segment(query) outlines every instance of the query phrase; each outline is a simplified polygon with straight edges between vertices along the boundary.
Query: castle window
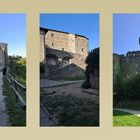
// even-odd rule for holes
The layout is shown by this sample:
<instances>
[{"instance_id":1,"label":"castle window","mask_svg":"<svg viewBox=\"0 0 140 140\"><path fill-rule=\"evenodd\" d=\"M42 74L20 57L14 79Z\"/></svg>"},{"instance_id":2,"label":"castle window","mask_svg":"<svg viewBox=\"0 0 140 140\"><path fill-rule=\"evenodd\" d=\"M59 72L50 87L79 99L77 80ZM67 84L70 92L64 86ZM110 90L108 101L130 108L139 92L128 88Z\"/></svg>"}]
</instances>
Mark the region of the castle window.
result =
<instances>
[{"instance_id":1,"label":"castle window","mask_svg":"<svg viewBox=\"0 0 140 140\"><path fill-rule=\"evenodd\" d=\"M52 48L54 45L54 43L52 43Z\"/></svg>"},{"instance_id":2,"label":"castle window","mask_svg":"<svg viewBox=\"0 0 140 140\"><path fill-rule=\"evenodd\" d=\"M84 51L83 47L81 50L82 51Z\"/></svg>"},{"instance_id":3,"label":"castle window","mask_svg":"<svg viewBox=\"0 0 140 140\"><path fill-rule=\"evenodd\" d=\"M64 48L62 48L62 51L64 51Z\"/></svg>"},{"instance_id":4,"label":"castle window","mask_svg":"<svg viewBox=\"0 0 140 140\"><path fill-rule=\"evenodd\" d=\"M54 34L52 32L51 36L52 38Z\"/></svg>"}]
</instances>

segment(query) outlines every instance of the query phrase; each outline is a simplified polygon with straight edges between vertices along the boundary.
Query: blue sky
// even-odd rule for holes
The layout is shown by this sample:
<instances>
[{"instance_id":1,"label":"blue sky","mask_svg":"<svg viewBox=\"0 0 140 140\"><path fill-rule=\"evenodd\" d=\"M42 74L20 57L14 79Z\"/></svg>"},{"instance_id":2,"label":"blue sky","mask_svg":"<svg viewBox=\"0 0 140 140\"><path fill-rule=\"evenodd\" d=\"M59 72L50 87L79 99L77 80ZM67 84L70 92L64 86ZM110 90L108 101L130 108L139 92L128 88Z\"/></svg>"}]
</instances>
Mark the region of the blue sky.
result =
<instances>
[{"instance_id":1,"label":"blue sky","mask_svg":"<svg viewBox=\"0 0 140 140\"><path fill-rule=\"evenodd\" d=\"M125 54L129 51L138 50L140 50L139 40L140 34L140 14L114 14L113 17L113 30L114 28L113 35L113 52L116 53L121 54Z\"/></svg>"},{"instance_id":2,"label":"blue sky","mask_svg":"<svg viewBox=\"0 0 140 140\"><path fill-rule=\"evenodd\" d=\"M0 14L0 42L3 42L8 44L8 54L11 55L19 55L25 57L26 55L26 15L24 14Z\"/></svg>"},{"instance_id":3,"label":"blue sky","mask_svg":"<svg viewBox=\"0 0 140 140\"><path fill-rule=\"evenodd\" d=\"M99 15L97 14L43 14L43 12L40 16L40 26L46 28L58 30L72 33L77 34L83 35L89 38L89 50L99 47Z\"/></svg>"}]
</instances>

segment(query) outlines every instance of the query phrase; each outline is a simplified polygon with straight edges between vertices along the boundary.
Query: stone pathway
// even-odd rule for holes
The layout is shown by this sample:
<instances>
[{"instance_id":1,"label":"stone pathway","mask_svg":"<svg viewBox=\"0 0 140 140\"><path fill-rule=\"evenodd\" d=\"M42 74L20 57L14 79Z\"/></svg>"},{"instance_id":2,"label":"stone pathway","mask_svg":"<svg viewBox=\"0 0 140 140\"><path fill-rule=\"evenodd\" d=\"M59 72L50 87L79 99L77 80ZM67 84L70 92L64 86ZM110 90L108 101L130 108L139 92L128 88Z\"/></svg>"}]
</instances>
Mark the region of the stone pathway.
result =
<instances>
[{"instance_id":1,"label":"stone pathway","mask_svg":"<svg viewBox=\"0 0 140 140\"><path fill-rule=\"evenodd\" d=\"M133 110L129 109L122 109L116 108L113 110L116 110L126 112L137 116L140 117L140 111Z\"/></svg>"},{"instance_id":2,"label":"stone pathway","mask_svg":"<svg viewBox=\"0 0 140 140\"><path fill-rule=\"evenodd\" d=\"M40 82L40 88L47 88L51 87L58 86L66 85L76 83L83 82L84 80L70 81L57 81L51 80L41 79Z\"/></svg>"},{"instance_id":3,"label":"stone pathway","mask_svg":"<svg viewBox=\"0 0 140 140\"><path fill-rule=\"evenodd\" d=\"M6 112L6 109L4 99L4 95L2 93L2 87L3 83L2 79L3 77L2 76L2 72L0 72L0 126L9 126L8 120L8 116Z\"/></svg>"}]
</instances>

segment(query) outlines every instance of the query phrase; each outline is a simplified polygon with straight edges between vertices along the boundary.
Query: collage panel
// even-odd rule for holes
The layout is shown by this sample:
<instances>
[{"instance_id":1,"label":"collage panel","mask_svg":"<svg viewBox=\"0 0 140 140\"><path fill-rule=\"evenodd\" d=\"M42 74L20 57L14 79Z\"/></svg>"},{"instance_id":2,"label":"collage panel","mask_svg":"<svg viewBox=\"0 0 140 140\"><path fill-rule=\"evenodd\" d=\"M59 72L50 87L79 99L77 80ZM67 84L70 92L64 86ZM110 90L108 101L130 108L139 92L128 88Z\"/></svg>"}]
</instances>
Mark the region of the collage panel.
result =
<instances>
[{"instance_id":1,"label":"collage panel","mask_svg":"<svg viewBox=\"0 0 140 140\"><path fill-rule=\"evenodd\" d=\"M140 126L140 27L139 29L140 21L140 14L114 14L113 17L113 126Z\"/></svg>"},{"instance_id":2,"label":"collage panel","mask_svg":"<svg viewBox=\"0 0 140 140\"><path fill-rule=\"evenodd\" d=\"M3 126L26 126L26 15L24 14L0 14L0 66L0 127Z\"/></svg>"},{"instance_id":3,"label":"collage panel","mask_svg":"<svg viewBox=\"0 0 140 140\"><path fill-rule=\"evenodd\" d=\"M40 126L99 126L99 24L99 14L53 14L42 13L40 16Z\"/></svg>"}]
</instances>

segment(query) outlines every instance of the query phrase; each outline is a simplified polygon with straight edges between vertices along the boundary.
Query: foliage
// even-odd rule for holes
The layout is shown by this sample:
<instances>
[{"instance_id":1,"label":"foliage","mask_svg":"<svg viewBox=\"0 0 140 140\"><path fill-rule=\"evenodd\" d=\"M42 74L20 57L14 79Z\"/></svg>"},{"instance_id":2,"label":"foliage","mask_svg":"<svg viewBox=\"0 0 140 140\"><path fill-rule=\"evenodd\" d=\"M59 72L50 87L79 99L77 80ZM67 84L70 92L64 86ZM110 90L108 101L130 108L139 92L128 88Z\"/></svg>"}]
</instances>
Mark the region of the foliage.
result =
<instances>
[{"instance_id":1,"label":"foliage","mask_svg":"<svg viewBox=\"0 0 140 140\"><path fill-rule=\"evenodd\" d=\"M138 99L123 99L125 100L121 101L121 104L117 104L113 107L118 108L122 107L121 108L129 109L136 110L140 111L140 100Z\"/></svg>"},{"instance_id":2,"label":"foliage","mask_svg":"<svg viewBox=\"0 0 140 140\"><path fill-rule=\"evenodd\" d=\"M132 99L133 98L140 98L140 75L135 75L137 76L133 76L135 77L125 82L124 89L125 96L126 96Z\"/></svg>"},{"instance_id":3,"label":"foliage","mask_svg":"<svg viewBox=\"0 0 140 140\"><path fill-rule=\"evenodd\" d=\"M117 94L116 95L115 97L119 100L129 99L133 99L131 98L135 99L140 98L140 74L136 75L133 77L133 78L125 80L121 80L121 78L117 80L116 84L115 82L116 88L116 90L115 88Z\"/></svg>"},{"instance_id":4,"label":"foliage","mask_svg":"<svg viewBox=\"0 0 140 140\"><path fill-rule=\"evenodd\" d=\"M133 115L132 114L120 111L114 110L113 113L113 126L140 126L140 117Z\"/></svg>"},{"instance_id":5,"label":"foliage","mask_svg":"<svg viewBox=\"0 0 140 140\"><path fill-rule=\"evenodd\" d=\"M89 77L90 79L90 74L95 74L95 72L99 72L99 48L95 48L97 49L94 49L89 52L85 62L87 64L85 73L86 79L84 83L82 85L83 88L89 88L90 86Z\"/></svg>"},{"instance_id":6,"label":"foliage","mask_svg":"<svg viewBox=\"0 0 140 140\"><path fill-rule=\"evenodd\" d=\"M85 80L82 84L82 88L88 89L89 87L90 89L90 84L89 80Z\"/></svg>"},{"instance_id":7,"label":"foliage","mask_svg":"<svg viewBox=\"0 0 140 140\"><path fill-rule=\"evenodd\" d=\"M44 73L45 71L44 66L45 68L44 64L45 66L44 62L40 62L40 73Z\"/></svg>"},{"instance_id":8,"label":"foliage","mask_svg":"<svg viewBox=\"0 0 140 140\"><path fill-rule=\"evenodd\" d=\"M94 74L95 70L98 71L99 71L99 48L97 48L92 50L91 50L88 55L85 62L86 62L87 66L86 68L86 72L87 76L90 74Z\"/></svg>"},{"instance_id":9,"label":"foliage","mask_svg":"<svg viewBox=\"0 0 140 140\"><path fill-rule=\"evenodd\" d=\"M22 56L9 56L9 73L15 77L18 81L24 84L25 84L26 78L26 59L21 57Z\"/></svg>"}]
</instances>

